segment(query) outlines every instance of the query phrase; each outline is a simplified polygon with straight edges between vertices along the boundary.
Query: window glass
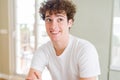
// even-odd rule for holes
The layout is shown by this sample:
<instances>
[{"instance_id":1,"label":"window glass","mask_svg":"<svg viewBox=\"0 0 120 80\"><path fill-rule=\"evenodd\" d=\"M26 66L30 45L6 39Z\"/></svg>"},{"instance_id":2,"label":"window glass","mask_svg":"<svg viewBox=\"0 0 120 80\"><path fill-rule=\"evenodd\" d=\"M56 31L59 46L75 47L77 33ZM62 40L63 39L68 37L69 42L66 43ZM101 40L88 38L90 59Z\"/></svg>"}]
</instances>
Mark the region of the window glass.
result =
<instances>
[{"instance_id":1,"label":"window glass","mask_svg":"<svg viewBox=\"0 0 120 80\"><path fill-rule=\"evenodd\" d=\"M112 38L112 49L111 47L112 51L110 52L112 52L111 59L111 67L110 65L111 69L118 70L120 70L120 0L115 0L114 5L114 11L113 24Z\"/></svg>"},{"instance_id":2,"label":"window glass","mask_svg":"<svg viewBox=\"0 0 120 80\"><path fill-rule=\"evenodd\" d=\"M49 39L45 30L44 22L40 17L38 11L39 13L40 2L42 2L42 0L16 0L16 5L15 9L16 13L15 26L16 32L16 40L15 42L16 46L15 44L16 50L15 49L16 57L16 73L19 74L26 75L28 73L31 63L32 58L35 50L44 43L48 41Z\"/></svg>"}]
</instances>

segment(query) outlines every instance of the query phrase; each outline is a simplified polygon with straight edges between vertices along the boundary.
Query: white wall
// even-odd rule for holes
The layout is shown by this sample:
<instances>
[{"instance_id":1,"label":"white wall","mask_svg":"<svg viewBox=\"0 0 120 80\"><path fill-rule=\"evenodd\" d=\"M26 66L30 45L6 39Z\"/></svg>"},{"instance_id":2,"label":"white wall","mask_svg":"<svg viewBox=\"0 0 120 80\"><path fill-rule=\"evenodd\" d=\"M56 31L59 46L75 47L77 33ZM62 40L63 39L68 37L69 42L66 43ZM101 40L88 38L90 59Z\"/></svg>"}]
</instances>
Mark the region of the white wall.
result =
<instances>
[{"instance_id":1,"label":"white wall","mask_svg":"<svg viewBox=\"0 0 120 80\"><path fill-rule=\"evenodd\" d=\"M101 75L99 80L108 80L109 63L110 47L111 32L112 24L112 7L113 1L111 0L74 0L75 4L77 4L77 13L75 18L75 22L71 30L72 34L74 34L79 37L84 38L92 42L96 47L98 51L100 59L101 71Z\"/></svg>"}]
</instances>

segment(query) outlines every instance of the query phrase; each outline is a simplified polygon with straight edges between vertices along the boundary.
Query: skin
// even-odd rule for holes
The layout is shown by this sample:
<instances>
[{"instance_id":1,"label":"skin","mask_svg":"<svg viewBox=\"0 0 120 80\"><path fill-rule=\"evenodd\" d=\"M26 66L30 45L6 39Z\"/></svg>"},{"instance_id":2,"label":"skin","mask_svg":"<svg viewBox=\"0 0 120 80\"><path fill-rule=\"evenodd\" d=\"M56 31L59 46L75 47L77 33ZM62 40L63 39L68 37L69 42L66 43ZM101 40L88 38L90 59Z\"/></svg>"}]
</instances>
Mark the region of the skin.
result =
<instances>
[{"instance_id":1,"label":"skin","mask_svg":"<svg viewBox=\"0 0 120 80\"><path fill-rule=\"evenodd\" d=\"M28 75L26 78L26 80L42 80L41 75L42 74L38 71L32 68L31 67Z\"/></svg>"},{"instance_id":2,"label":"skin","mask_svg":"<svg viewBox=\"0 0 120 80\"><path fill-rule=\"evenodd\" d=\"M50 38L53 44L56 51L56 55L58 55L58 56L63 52L67 45L69 41L69 27L73 26L72 25L72 20L69 20L68 22L67 17L64 11L62 14L56 14L50 15L49 12L46 12L46 16L45 20L46 30L48 34L48 35Z\"/></svg>"},{"instance_id":3,"label":"skin","mask_svg":"<svg viewBox=\"0 0 120 80\"><path fill-rule=\"evenodd\" d=\"M54 12L51 16L47 10L45 18L45 24L47 33L51 40L54 46L56 53L57 56L61 55L64 50L68 44L69 40L69 29L72 25L73 24L73 20L72 19L68 20L67 21L67 17L65 13L65 12L57 14L54 14ZM26 80L42 80L41 78L41 74L40 72L36 70L31 68L27 77ZM96 77L91 77L89 78L80 78L80 80L96 80Z\"/></svg>"}]
</instances>

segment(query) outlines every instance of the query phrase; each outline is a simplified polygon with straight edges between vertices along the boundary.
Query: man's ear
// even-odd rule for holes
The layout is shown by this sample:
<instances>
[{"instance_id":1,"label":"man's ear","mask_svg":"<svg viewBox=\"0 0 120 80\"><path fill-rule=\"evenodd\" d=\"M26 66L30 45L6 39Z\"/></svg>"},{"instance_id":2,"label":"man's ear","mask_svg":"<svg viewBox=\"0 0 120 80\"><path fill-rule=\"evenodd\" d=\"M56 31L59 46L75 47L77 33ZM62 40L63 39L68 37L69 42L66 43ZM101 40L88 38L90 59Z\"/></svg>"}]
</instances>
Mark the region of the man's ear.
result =
<instances>
[{"instance_id":1,"label":"man's ear","mask_svg":"<svg viewBox=\"0 0 120 80\"><path fill-rule=\"evenodd\" d=\"M68 22L69 28L71 28L73 23L73 20L71 18Z\"/></svg>"}]
</instances>

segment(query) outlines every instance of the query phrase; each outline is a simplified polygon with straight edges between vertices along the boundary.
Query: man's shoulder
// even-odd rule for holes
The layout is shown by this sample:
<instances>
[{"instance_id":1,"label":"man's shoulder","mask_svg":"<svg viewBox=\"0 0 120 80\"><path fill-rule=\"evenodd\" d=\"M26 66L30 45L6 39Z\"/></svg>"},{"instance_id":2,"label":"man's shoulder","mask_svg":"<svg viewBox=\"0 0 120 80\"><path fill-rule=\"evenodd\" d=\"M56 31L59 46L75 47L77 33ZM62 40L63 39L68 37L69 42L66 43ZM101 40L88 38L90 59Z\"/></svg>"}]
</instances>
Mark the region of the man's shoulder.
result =
<instances>
[{"instance_id":1,"label":"man's shoulder","mask_svg":"<svg viewBox=\"0 0 120 80\"><path fill-rule=\"evenodd\" d=\"M72 42L80 45L87 44L93 44L91 42L85 39L81 38L77 36L71 36L71 40Z\"/></svg>"},{"instance_id":2,"label":"man's shoulder","mask_svg":"<svg viewBox=\"0 0 120 80\"><path fill-rule=\"evenodd\" d=\"M52 46L51 43L51 41L47 41L47 42L39 46L38 49L43 49L43 50Z\"/></svg>"},{"instance_id":3,"label":"man's shoulder","mask_svg":"<svg viewBox=\"0 0 120 80\"><path fill-rule=\"evenodd\" d=\"M73 49L77 48L75 49L79 50L83 48L90 47L88 48L93 47L95 47L93 43L92 43L88 40L78 37L74 36L71 36L71 40L72 46L76 47Z\"/></svg>"}]
</instances>

